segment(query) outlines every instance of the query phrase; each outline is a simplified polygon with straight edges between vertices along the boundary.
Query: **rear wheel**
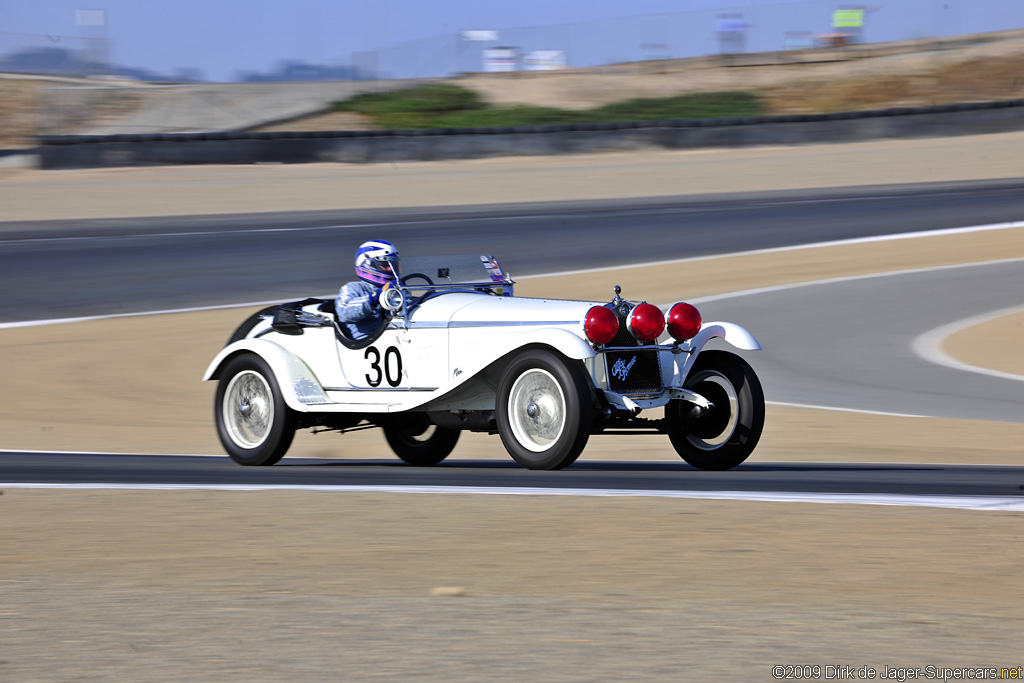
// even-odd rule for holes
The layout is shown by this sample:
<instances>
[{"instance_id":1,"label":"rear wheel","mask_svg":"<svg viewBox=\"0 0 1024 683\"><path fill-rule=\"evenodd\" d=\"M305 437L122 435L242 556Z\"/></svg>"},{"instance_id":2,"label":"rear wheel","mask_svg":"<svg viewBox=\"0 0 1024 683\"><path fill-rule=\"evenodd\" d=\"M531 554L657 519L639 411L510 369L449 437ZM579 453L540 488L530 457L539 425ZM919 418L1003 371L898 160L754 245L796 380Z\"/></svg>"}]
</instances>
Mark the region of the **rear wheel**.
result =
<instances>
[{"instance_id":1,"label":"rear wheel","mask_svg":"<svg viewBox=\"0 0 1024 683\"><path fill-rule=\"evenodd\" d=\"M240 464L258 466L273 465L282 458L293 440L296 424L294 415L286 405L273 373L266 361L253 354L243 354L229 361L220 377L215 399L215 419L218 435L223 446L231 458Z\"/></svg>"},{"instance_id":2,"label":"rear wheel","mask_svg":"<svg viewBox=\"0 0 1024 683\"><path fill-rule=\"evenodd\" d=\"M552 470L564 468L574 462L585 446L589 437L593 413L590 387L582 362L569 360L553 352L539 349L524 352L514 358L504 372L499 385L497 407L497 422L500 438L513 459L527 468Z\"/></svg>"},{"instance_id":3,"label":"rear wheel","mask_svg":"<svg viewBox=\"0 0 1024 683\"><path fill-rule=\"evenodd\" d=\"M762 433L765 415L763 390L757 377L750 365L742 358L732 353L712 350L700 353L684 384L685 387L705 397L715 405L712 409L695 420L688 419L694 405L684 401L672 401L666 408L667 416L672 424L669 433L670 441L677 452L689 465L706 470L726 470L737 466L747 459L756 446Z\"/></svg>"},{"instance_id":4,"label":"rear wheel","mask_svg":"<svg viewBox=\"0 0 1024 683\"><path fill-rule=\"evenodd\" d=\"M425 416L413 418L385 426L383 429L386 440L397 456L410 465L425 466L437 464L446 458L453 450L460 436L460 431L440 427L433 424Z\"/></svg>"}]
</instances>

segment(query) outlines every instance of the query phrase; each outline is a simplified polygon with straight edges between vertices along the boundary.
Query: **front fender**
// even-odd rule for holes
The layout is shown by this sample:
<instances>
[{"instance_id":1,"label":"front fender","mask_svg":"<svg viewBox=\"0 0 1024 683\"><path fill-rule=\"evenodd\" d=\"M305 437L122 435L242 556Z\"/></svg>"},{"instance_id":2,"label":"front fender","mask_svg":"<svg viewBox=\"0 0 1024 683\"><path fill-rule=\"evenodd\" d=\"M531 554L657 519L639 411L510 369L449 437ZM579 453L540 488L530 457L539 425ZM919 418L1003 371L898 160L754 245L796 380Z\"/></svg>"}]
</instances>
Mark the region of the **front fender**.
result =
<instances>
[{"instance_id":1,"label":"front fender","mask_svg":"<svg viewBox=\"0 0 1024 683\"><path fill-rule=\"evenodd\" d=\"M209 365L202 379L206 381L219 379L223 368L230 358L241 353L252 353L259 356L270 365L288 407L298 412L308 412L307 406L330 403L315 375L306 364L289 351L272 341L261 339L246 338L232 343L221 350Z\"/></svg>"},{"instance_id":2,"label":"front fender","mask_svg":"<svg viewBox=\"0 0 1024 683\"><path fill-rule=\"evenodd\" d=\"M578 360L593 358L596 354L589 344L576 334L564 328L548 327L540 327L516 335L489 335L481 338L465 328L459 330L461 339L453 341L450 352L453 365L458 365L452 382L444 388L446 392L460 385L497 361L527 346L547 346L557 351L568 358Z\"/></svg>"},{"instance_id":3,"label":"front fender","mask_svg":"<svg viewBox=\"0 0 1024 683\"><path fill-rule=\"evenodd\" d=\"M689 347L698 353L710 340L716 337L721 338L733 346L742 350L759 350L763 348L759 341L747 330L741 326L728 322L712 322L703 324L700 331L690 342Z\"/></svg>"},{"instance_id":4,"label":"front fender","mask_svg":"<svg viewBox=\"0 0 1024 683\"><path fill-rule=\"evenodd\" d=\"M535 344L550 346L569 358L579 360L596 357L596 353L589 343L576 334L561 328L541 328L517 336L512 339L505 350L497 355L499 357L524 346Z\"/></svg>"}]
</instances>

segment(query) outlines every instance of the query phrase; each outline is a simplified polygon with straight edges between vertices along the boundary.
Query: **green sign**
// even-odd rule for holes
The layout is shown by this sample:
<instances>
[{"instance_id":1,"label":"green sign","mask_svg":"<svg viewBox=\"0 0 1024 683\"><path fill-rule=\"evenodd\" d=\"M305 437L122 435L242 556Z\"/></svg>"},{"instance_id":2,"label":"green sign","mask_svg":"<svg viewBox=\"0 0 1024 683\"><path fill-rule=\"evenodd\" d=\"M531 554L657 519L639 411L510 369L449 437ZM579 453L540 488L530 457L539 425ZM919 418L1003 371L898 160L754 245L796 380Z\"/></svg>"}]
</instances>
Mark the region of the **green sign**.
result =
<instances>
[{"instance_id":1,"label":"green sign","mask_svg":"<svg viewBox=\"0 0 1024 683\"><path fill-rule=\"evenodd\" d=\"M832 24L834 28L858 28L863 26L865 10L861 9L839 9L834 11Z\"/></svg>"}]
</instances>

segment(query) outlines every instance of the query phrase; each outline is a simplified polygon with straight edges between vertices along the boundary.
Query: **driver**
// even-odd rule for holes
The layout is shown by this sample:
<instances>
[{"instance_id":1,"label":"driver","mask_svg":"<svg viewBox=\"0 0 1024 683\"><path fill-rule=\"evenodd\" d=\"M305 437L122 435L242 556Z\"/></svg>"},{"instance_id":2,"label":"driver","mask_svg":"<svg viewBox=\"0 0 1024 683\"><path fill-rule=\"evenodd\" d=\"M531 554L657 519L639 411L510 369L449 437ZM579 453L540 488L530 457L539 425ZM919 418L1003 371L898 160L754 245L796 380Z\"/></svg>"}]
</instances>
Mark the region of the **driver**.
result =
<instances>
[{"instance_id":1,"label":"driver","mask_svg":"<svg viewBox=\"0 0 1024 683\"><path fill-rule=\"evenodd\" d=\"M346 335L355 340L366 338L378 328L383 318L383 312L379 303L379 297L382 291L390 287L396 281L399 259L399 254L393 244L384 240L372 240L363 243L356 252L355 263L355 270L359 280L346 283L341 288L335 300L336 317Z\"/></svg>"}]
</instances>

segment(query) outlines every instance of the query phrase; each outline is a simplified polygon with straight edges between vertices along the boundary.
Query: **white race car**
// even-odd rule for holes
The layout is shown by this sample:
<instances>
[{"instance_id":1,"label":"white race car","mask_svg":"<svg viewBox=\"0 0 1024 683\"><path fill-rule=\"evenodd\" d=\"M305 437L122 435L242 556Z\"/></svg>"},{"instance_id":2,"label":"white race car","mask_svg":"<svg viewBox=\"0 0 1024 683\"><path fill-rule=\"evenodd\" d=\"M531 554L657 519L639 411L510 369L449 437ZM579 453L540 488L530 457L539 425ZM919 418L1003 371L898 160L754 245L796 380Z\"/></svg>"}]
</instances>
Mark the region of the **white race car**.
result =
<instances>
[{"instance_id":1,"label":"white race car","mask_svg":"<svg viewBox=\"0 0 1024 683\"><path fill-rule=\"evenodd\" d=\"M618 286L610 303L514 297L512 279L489 254L404 259L399 284L381 293L384 321L370 337L357 341L347 338L334 317L334 301L312 298L266 308L244 322L208 367L203 380L218 380L214 416L219 437L229 456L242 465L272 465L284 456L297 429L348 431L378 426L399 458L413 465L433 465L448 457L463 430L497 433L513 460L530 469L561 469L575 462L592 434L665 433L680 456L696 468L715 470L733 469L750 455L760 438L764 420L764 396L757 376L745 360L728 351L703 349L715 336L744 351L762 348L756 338L741 326L726 322L703 323L697 309L684 302L670 306L667 316L654 304L623 300ZM664 415L648 420L641 412L664 407Z\"/></svg>"}]
</instances>

